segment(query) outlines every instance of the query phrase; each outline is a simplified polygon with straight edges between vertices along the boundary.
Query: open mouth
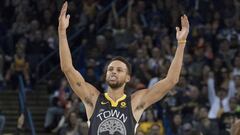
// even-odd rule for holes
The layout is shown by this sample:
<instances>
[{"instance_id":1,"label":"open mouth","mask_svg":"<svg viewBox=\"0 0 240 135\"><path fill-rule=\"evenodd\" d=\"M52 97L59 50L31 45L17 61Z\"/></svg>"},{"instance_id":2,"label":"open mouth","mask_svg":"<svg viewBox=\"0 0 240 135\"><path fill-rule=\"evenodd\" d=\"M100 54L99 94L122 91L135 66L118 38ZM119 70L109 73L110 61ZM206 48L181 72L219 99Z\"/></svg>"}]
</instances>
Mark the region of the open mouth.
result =
<instances>
[{"instance_id":1,"label":"open mouth","mask_svg":"<svg viewBox=\"0 0 240 135\"><path fill-rule=\"evenodd\" d=\"M117 79L117 77L115 76L110 76L109 80L112 81L118 80Z\"/></svg>"}]
</instances>

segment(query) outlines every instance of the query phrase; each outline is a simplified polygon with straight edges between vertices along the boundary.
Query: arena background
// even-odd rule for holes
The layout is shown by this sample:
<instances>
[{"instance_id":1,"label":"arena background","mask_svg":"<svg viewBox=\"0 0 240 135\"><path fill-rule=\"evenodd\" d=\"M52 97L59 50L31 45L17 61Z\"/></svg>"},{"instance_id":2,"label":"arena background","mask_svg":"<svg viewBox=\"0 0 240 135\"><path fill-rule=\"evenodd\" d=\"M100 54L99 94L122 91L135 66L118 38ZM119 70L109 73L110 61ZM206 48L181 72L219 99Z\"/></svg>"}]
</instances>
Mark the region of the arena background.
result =
<instances>
[{"instance_id":1,"label":"arena background","mask_svg":"<svg viewBox=\"0 0 240 135\"><path fill-rule=\"evenodd\" d=\"M184 57L184 62L179 83L171 90L167 96L144 112L136 135L199 135L200 131L204 135L230 135L229 131L234 120L239 117L240 109L240 0L234 0L69 0L68 12L71 16L68 31L68 39L76 69L81 72L85 79L103 92L106 87L103 77L103 71L105 63L114 56L121 55L128 59L133 66L133 75L131 81L128 85L127 92L131 93L139 89L148 87L165 76L175 52L176 46L175 27L179 25L179 17L184 14L188 16L190 23L190 31ZM46 135L55 134L64 135L71 125L79 130L73 135L86 135L87 129L85 110L79 98L73 94L64 77L59 65L58 42L57 28L59 11L63 3L63 0L2 0L0 6L0 134Z\"/></svg>"}]
</instances>

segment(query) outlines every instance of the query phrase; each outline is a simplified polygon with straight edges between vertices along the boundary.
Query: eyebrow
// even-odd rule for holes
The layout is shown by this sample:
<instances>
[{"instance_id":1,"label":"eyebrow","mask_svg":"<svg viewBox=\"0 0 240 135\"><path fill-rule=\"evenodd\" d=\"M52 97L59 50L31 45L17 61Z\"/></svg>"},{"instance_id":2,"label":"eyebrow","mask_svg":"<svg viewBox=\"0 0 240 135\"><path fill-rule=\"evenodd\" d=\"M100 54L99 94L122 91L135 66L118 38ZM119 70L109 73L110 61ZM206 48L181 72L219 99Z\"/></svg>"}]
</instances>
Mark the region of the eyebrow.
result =
<instances>
[{"instance_id":1,"label":"eyebrow","mask_svg":"<svg viewBox=\"0 0 240 135\"><path fill-rule=\"evenodd\" d=\"M126 69L128 68L118 67L110 66L107 68L117 68Z\"/></svg>"},{"instance_id":2,"label":"eyebrow","mask_svg":"<svg viewBox=\"0 0 240 135\"><path fill-rule=\"evenodd\" d=\"M107 69L107 70L111 68L115 68L119 69L126 70L127 73L128 71L128 69L127 68L119 67L109 66Z\"/></svg>"}]
</instances>

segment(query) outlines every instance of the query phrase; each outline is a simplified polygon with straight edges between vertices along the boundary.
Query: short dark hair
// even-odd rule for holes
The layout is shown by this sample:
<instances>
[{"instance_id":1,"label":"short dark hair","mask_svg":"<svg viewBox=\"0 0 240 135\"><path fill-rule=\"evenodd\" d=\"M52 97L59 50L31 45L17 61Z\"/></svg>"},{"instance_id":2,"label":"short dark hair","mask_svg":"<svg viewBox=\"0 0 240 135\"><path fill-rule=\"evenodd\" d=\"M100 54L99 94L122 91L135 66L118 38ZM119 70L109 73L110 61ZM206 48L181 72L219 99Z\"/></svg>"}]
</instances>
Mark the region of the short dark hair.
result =
<instances>
[{"instance_id":1,"label":"short dark hair","mask_svg":"<svg viewBox=\"0 0 240 135\"><path fill-rule=\"evenodd\" d=\"M127 61L128 60L121 56L115 56L117 57L113 57L106 66L105 69L105 73L107 70L107 68L110 63L114 61L119 61L123 62L126 66L128 71L127 71L130 76L132 73L132 68L131 64Z\"/></svg>"}]
</instances>

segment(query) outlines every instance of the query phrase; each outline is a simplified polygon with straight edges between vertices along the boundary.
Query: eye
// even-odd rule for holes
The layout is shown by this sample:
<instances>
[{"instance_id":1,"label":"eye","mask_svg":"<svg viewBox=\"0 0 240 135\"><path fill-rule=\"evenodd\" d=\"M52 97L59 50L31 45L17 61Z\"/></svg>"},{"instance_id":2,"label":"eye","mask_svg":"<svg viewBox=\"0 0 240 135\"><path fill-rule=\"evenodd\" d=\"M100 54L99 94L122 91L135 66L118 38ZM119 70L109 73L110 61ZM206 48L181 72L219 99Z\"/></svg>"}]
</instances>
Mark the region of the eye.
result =
<instances>
[{"instance_id":1,"label":"eye","mask_svg":"<svg viewBox=\"0 0 240 135\"><path fill-rule=\"evenodd\" d=\"M114 69L112 68L108 68L107 71L112 71Z\"/></svg>"},{"instance_id":2,"label":"eye","mask_svg":"<svg viewBox=\"0 0 240 135\"><path fill-rule=\"evenodd\" d=\"M124 70L119 68L117 70L118 72L122 72Z\"/></svg>"}]
</instances>

